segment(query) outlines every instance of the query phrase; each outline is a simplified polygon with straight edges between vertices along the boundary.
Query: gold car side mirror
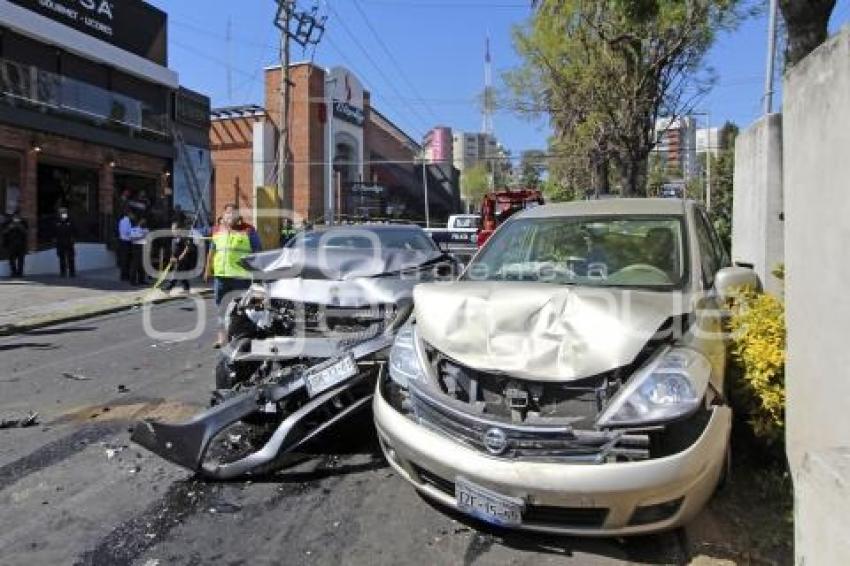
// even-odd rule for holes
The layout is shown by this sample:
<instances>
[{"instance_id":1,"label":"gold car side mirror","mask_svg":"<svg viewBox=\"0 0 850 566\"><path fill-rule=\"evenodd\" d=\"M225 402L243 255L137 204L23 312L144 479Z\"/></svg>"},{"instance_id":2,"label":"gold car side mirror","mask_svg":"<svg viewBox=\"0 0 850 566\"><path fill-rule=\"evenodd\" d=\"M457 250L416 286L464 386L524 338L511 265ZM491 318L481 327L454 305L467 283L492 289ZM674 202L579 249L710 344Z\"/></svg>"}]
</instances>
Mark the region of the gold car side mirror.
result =
<instances>
[{"instance_id":1,"label":"gold car side mirror","mask_svg":"<svg viewBox=\"0 0 850 566\"><path fill-rule=\"evenodd\" d=\"M736 266L722 268L718 271L715 278L715 289L723 300L727 299L737 290L746 288L758 291L762 291L762 285L760 279L753 269L746 267Z\"/></svg>"}]
</instances>

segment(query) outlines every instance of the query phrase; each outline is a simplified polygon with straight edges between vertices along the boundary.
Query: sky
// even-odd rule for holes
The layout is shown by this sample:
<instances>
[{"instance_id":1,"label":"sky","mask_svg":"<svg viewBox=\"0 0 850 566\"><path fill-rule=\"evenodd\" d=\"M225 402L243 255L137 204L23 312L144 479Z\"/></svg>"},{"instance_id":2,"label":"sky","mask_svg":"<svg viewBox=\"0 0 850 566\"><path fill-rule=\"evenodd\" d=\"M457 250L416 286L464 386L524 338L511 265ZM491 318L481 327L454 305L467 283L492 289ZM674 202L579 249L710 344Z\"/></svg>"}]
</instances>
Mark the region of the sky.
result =
<instances>
[{"instance_id":1,"label":"sky","mask_svg":"<svg viewBox=\"0 0 850 566\"><path fill-rule=\"evenodd\" d=\"M345 66L360 78L372 96L372 104L418 141L432 126L443 125L464 131L479 131L482 123L477 97L484 87L484 39L490 37L495 87L502 87L501 75L520 63L512 45L512 30L530 17L529 0L297 0L298 8L307 9L318 3L319 13L328 15L325 34L315 50L293 45L292 61L310 60L322 67ZM148 0L169 14L169 66L179 73L183 85L211 96L214 107L238 104L263 103L263 67L278 63L278 31L273 25L276 0ZM727 119L745 127L761 114L766 59L767 9L730 32L721 34L706 59L719 79L711 93L699 103L700 121L722 126ZM546 121L531 122L501 110L493 117L496 136L515 155L526 149L545 148L549 131ZM832 31L850 22L850 0L838 0L830 25Z\"/></svg>"}]
</instances>

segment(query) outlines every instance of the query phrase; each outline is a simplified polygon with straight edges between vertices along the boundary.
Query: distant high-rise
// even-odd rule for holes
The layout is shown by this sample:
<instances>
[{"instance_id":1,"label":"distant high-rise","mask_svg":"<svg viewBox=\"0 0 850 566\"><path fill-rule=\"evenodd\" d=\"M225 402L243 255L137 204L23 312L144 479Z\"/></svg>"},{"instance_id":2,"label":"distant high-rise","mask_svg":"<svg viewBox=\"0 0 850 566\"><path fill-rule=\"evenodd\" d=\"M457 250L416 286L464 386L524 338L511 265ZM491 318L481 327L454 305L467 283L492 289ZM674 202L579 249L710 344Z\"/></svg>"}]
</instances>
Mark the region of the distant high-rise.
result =
<instances>
[{"instance_id":1,"label":"distant high-rise","mask_svg":"<svg viewBox=\"0 0 850 566\"><path fill-rule=\"evenodd\" d=\"M657 142L654 152L658 157L671 177L686 182L699 175L699 166L697 156L697 135L696 120L692 117L681 117L676 119L664 118L658 118L655 127Z\"/></svg>"}]
</instances>

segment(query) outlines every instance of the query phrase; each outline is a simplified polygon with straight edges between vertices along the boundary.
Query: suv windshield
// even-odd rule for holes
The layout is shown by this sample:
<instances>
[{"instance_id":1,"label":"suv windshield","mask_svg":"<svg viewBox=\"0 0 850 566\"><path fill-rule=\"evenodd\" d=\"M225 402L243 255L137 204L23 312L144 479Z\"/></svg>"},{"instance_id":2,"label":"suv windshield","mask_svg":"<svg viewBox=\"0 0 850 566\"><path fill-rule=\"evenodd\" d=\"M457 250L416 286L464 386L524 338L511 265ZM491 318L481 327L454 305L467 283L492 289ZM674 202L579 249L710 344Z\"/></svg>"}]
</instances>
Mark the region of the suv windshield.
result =
<instances>
[{"instance_id":1,"label":"suv windshield","mask_svg":"<svg viewBox=\"0 0 850 566\"><path fill-rule=\"evenodd\" d=\"M683 235L683 220L681 216L655 216L647 217L614 216L610 217L561 217L520 219L506 225L497 232L465 273L464 280L496 280L537 281L562 284L669 289L680 287L685 279L686 256Z\"/></svg>"}]
</instances>

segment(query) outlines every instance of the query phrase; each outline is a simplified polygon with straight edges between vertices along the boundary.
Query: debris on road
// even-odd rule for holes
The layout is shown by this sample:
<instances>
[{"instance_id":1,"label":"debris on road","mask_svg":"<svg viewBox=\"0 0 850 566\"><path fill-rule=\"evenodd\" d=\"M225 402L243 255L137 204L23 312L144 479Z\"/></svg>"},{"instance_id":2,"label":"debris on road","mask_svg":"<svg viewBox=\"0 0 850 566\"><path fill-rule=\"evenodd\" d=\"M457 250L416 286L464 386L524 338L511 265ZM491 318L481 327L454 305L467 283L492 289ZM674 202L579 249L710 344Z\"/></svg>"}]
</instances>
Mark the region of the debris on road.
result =
<instances>
[{"instance_id":1,"label":"debris on road","mask_svg":"<svg viewBox=\"0 0 850 566\"><path fill-rule=\"evenodd\" d=\"M30 411L27 416L22 418L4 419L0 420L0 429L21 428L29 428L38 425L38 413L34 411Z\"/></svg>"},{"instance_id":2,"label":"debris on road","mask_svg":"<svg viewBox=\"0 0 850 566\"><path fill-rule=\"evenodd\" d=\"M77 374L68 372L62 372L62 376L68 379L76 381L88 381L92 379L87 376L81 374Z\"/></svg>"}]
</instances>

